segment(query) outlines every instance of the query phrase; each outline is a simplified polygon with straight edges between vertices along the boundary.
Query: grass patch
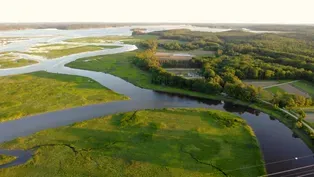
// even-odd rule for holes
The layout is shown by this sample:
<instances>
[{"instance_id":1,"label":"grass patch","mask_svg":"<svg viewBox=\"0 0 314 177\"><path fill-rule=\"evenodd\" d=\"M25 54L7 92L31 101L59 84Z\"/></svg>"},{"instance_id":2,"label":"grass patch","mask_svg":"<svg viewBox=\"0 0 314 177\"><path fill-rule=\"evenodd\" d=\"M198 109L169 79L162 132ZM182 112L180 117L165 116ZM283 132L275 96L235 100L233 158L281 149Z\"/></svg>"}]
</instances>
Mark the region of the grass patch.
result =
<instances>
[{"instance_id":1,"label":"grass patch","mask_svg":"<svg viewBox=\"0 0 314 177\"><path fill-rule=\"evenodd\" d=\"M119 41L123 40L132 39L132 37L128 36L102 36L98 37L90 37L74 38L66 40L68 42L87 43L104 43L108 42Z\"/></svg>"},{"instance_id":2,"label":"grass patch","mask_svg":"<svg viewBox=\"0 0 314 177\"><path fill-rule=\"evenodd\" d=\"M314 84L307 81L300 81L292 83L292 85L301 90L308 93L311 97L314 97Z\"/></svg>"},{"instance_id":3,"label":"grass patch","mask_svg":"<svg viewBox=\"0 0 314 177\"><path fill-rule=\"evenodd\" d=\"M118 41L122 41L126 43L132 43L141 41L142 40L155 39L159 38L155 35L150 35L146 34L144 35L126 36L108 36L94 37L90 37L76 38L65 40L68 42L88 43L109 43Z\"/></svg>"},{"instance_id":4,"label":"grass patch","mask_svg":"<svg viewBox=\"0 0 314 177\"><path fill-rule=\"evenodd\" d=\"M287 92L281 88L277 86L275 87L267 88L266 90L274 94L278 93L282 93L282 94Z\"/></svg>"},{"instance_id":5,"label":"grass patch","mask_svg":"<svg viewBox=\"0 0 314 177\"><path fill-rule=\"evenodd\" d=\"M48 59L58 58L60 57L67 56L72 54L76 54L91 51L95 51L99 50L116 48L119 46L82 46L67 48L62 49L62 45L60 49L49 50L48 48L47 50L43 49L46 52L41 52L41 50L33 52L28 52L28 54L42 56ZM39 47L39 49L42 48L44 47Z\"/></svg>"},{"instance_id":6,"label":"grass patch","mask_svg":"<svg viewBox=\"0 0 314 177\"><path fill-rule=\"evenodd\" d=\"M104 87L98 83L90 79L83 77L67 75L55 74L44 72L34 72L36 73L12 76L0 77L0 121L4 121L12 119L16 119L24 116L51 111L90 104L114 101L117 100L124 100L128 98L118 94Z\"/></svg>"},{"instance_id":7,"label":"grass patch","mask_svg":"<svg viewBox=\"0 0 314 177\"><path fill-rule=\"evenodd\" d=\"M10 60L1 60L0 58L0 69L11 68L20 67L29 65L37 63L36 61L24 59Z\"/></svg>"},{"instance_id":8,"label":"grass patch","mask_svg":"<svg viewBox=\"0 0 314 177\"><path fill-rule=\"evenodd\" d=\"M147 110L113 115L82 122L64 127L42 131L30 136L16 139L1 145L2 148L20 148L27 149L39 146L33 158L25 164L12 168L0 169L0 176L4 177L33 176L128 176L138 177L165 176L180 176L184 177L193 176L225 176L223 172L230 176L239 176L244 177L259 176L265 174L264 166L234 171L227 171L245 166L251 166L263 164L262 158L258 144L253 132L244 120L232 114L220 111L204 109L163 109L161 110Z\"/></svg>"},{"instance_id":9,"label":"grass patch","mask_svg":"<svg viewBox=\"0 0 314 177\"><path fill-rule=\"evenodd\" d=\"M4 155L0 155L0 165L2 165L10 162L16 159L16 157L12 156Z\"/></svg>"}]
</instances>

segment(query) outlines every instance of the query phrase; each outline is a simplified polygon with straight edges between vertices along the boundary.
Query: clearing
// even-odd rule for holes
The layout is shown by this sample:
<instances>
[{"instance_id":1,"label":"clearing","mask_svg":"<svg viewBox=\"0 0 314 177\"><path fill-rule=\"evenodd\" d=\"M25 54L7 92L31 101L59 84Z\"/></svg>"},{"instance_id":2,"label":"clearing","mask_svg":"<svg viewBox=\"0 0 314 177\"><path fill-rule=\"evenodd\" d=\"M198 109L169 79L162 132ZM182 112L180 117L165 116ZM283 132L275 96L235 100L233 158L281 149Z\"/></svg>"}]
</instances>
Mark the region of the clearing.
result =
<instances>
[{"instance_id":1,"label":"clearing","mask_svg":"<svg viewBox=\"0 0 314 177\"><path fill-rule=\"evenodd\" d=\"M118 100L125 100L129 98L118 94L104 87L98 83L88 78L76 76L49 73L45 72L36 72L34 73L12 76L0 77L0 98L1 96L0 105L0 122L23 117L24 116L51 111L86 105L113 101Z\"/></svg>"},{"instance_id":2,"label":"clearing","mask_svg":"<svg viewBox=\"0 0 314 177\"><path fill-rule=\"evenodd\" d=\"M15 149L29 149L38 146L34 157L25 164L10 168L0 170L0 177L66 176L113 176L151 177L156 176L197 177L213 176L217 177L230 176L248 177L264 175L265 171L259 145L253 132L244 120L232 114L220 111L204 109L163 109L161 110L146 110L113 115L86 121L69 126L42 131L27 137L24 137L2 144L0 148ZM234 170L242 167L255 166L257 167L243 170Z\"/></svg>"},{"instance_id":3,"label":"clearing","mask_svg":"<svg viewBox=\"0 0 314 177\"><path fill-rule=\"evenodd\" d=\"M164 68L166 71L174 74L178 76L181 76L188 79L203 78L200 73L200 69L198 68Z\"/></svg>"},{"instance_id":4,"label":"clearing","mask_svg":"<svg viewBox=\"0 0 314 177\"><path fill-rule=\"evenodd\" d=\"M158 59L162 61L163 60L183 60L181 61L191 60L193 56L189 54L177 53L169 53L161 52L157 52L155 55Z\"/></svg>"},{"instance_id":5,"label":"clearing","mask_svg":"<svg viewBox=\"0 0 314 177\"><path fill-rule=\"evenodd\" d=\"M292 84L292 85L297 88L303 91L304 92L308 93L311 97L314 97L314 84L307 81L299 81Z\"/></svg>"},{"instance_id":6,"label":"clearing","mask_svg":"<svg viewBox=\"0 0 314 177\"><path fill-rule=\"evenodd\" d=\"M264 81L248 80L244 80L243 82L249 85L252 85L256 87L266 87L278 84L281 82L277 81Z\"/></svg>"}]
</instances>

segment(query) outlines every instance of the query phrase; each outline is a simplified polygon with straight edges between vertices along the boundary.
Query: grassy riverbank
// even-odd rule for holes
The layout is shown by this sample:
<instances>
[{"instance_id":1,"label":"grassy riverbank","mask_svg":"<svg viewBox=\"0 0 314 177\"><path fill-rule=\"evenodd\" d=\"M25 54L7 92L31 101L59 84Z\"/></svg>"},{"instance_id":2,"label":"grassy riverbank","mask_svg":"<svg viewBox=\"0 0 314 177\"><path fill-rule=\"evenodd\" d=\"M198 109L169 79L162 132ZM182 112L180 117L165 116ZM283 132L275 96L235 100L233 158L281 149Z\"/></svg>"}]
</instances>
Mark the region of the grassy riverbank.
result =
<instances>
[{"instance_id":1,"label":"grassy riverbank","mask_svg":"<svg viewBox=\"0 0 314 177\"><path fill-rule=\"evenodd\" d=\"M69 67L102 72L108 73L114 75L123 79L137 86L148 89L170 93L175 93L194 97L221 100L232 102L239 105L248 106L266 113L273 117L277 118L287 126L293 130L298 136L302 138L305 143L311 148L313 149L313 145L312 141L308 135L301 129L295 128L295 121L293 118L287 117L287 115L279 110L271 106L261 103L249 103L234 99L229 97L225 97L220 95L212 95L190 91L182 89L164 86L156 85L151 83L151 74L147 72L143 71L131 63L131 61L134 56L136 52L132 51L134 52L129 52L117 54L101 56L80 59L70 63L67 66ZM84 61L88 59L88 62Z\"/></svg>"},{"instance_id":2,"label":"grassy riverbank","mask_svg":"<svg viewBox=\"0 0 314 177\"><path fill-rule=\"evenodd\" d=\"M0 165L2 165L10 162L16 159L17 158L13 156L1 155L0 156Z\"/></svg>"},{"instance_id":3,"label":"grassy riverbank","mask_svg":"<svg viewBox=\"0 0 314 177\"><path fill-rule=\"evenodd\" d=\"M141 88L145 88L157 91L161 91L171 93L177 93L192 96L213 99L221 99L224 97L217 95L211 95L190 91L182 89L164 86L152 84L151 81L151 74L140 69L136 66L131 63L131 59L132 60L136 53L135 51L131 51L133 52L128 52L116 54L100 56L79 59L66 65L67 66L73 68L103 72L111 74L121 78Z\"/></svg>"},{"instance_id":4,"label":"grassy riverbank","mask_svg":"<svg viewBox=\"0 0 314 177\"><path fill-rule=\"evenodd\" d=\"M60 57L67 56L72 54L76 54L85 52L94 51L100 50L107 49L117 48L119 46L88 46L90 45L84 46L80 46L67 48L65 44L65 46L54 45L56 46L41 47L35 48L32 52L28 52L28 54L37 55L42 56L48 59L58 58ZM58 47L58 49L49 49L53 47Z\"/></svg>"},{"instance_id":5,"label":"grassy riverbank","mask_svg":"<svg viewBox=\"0 0 314 177\"><path fill-rule=\"evenodd\" d=\"M10 60L1 60L0 58L0 69L12 68L25 66L37 63L36 61L24 59L19 59L14 61Z\"/></svg>"},{"instance_id":6,"label":"grassy riverbank","mask_svg":"<svg viewBox=\"0 0 314 177\"><path fill-rule=\"evenodd\" d=\"M216 110L200 109L163 109L161 110L147 110L113 115L82 122L69 126L39 132L31 136L20 138L1 145L2 148L9 148L28 149L39 146L33 158L25 164L12 168L0 169L0 176L6 177L31 176L130 176L136 177L167 176L225 176L224 173L231 176L257 176L265 174L265 170L263 166L241 170L229 171L238 168L263 164L262 158L258 144L253 132L244 120L232 114Z\"/></svg>"},{"instance_id":7,"label":"grassy riverbank","mask_svg":"<svg viewBox=\"0 0 314 177\"><path fill-rule=\"evenodd\" d=\"M55 74L44 72L36 72L34 73L21 75L0 77L0 98L1 96L0 105L0 121L5 121L18 118L29 115L73 107L86 105L127 99L127 97L118 94L104 87L98 83L90 79L82 77L69 75Z\"/></svg>"}]
</instances>

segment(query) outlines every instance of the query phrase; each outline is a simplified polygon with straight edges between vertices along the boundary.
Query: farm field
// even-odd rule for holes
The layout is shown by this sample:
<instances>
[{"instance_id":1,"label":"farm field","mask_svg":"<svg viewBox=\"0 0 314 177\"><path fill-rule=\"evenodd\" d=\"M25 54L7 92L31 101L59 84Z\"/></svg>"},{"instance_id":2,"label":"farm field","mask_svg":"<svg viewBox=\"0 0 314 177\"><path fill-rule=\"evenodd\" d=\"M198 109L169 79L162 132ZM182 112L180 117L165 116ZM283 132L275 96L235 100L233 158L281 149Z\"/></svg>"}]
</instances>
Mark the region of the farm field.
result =
<instances>
[{"instance_id":1,"label":"farm field","mask_svg":"<svg viewBox=\"0 0 314 177\"><path fill-rule=\"evenodd\" d=\"M0 104L0 122L15 119L29 115L73 107L119 100L125 100L129 98L118 94L104 87L98 83L90 79L82 77L69 75L55 74L44 72L36 72L34 73L20 75L0 77L0 90L1 88L0 97L1 97Z\"/></svg>"},{"instance_id":2,"label":"farm field","mask_svg":"<svg viewBox=\"0 0 314 177\"><path fill-rule=\"evenodd\" d=\"M66 176L82 177L87 175L94 176L122 176L145 177L157 176L200 177L210 176L221 177L225 175L247 177L264 175L265 171L259 145L253 132L244 120L232 114L216 110L202 109L163 109L161 110L147 110L117 114L90 120L59 128L42 131L30 136L24 137L2 144L0 148L13 149L30 149L38 147L33 158L25 164L12 168L0 169L0 177ZM256 167L243 170L233 170L243 167L256 165Z\"/></svg>"}]
</instances>

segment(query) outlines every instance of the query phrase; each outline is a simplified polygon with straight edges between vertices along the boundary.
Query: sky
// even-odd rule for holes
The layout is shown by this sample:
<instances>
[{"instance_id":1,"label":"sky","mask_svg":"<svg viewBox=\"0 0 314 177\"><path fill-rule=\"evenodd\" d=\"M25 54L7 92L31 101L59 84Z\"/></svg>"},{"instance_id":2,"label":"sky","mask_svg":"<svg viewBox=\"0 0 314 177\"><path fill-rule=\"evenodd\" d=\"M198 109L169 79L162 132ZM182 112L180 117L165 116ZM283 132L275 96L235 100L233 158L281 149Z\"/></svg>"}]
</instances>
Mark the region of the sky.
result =
<instances>
[{"instance_id":1,"label":"sky","mask_svg":"<svg viewBox=\"0 0 314 177\"><path fill-rule=\"evenodd\" d=\"M314 0L0 0L1 7L0 14L0 22L169 22L192 23L273 23L296 24L314 24Z\"/></svg>"}]
</instances>

